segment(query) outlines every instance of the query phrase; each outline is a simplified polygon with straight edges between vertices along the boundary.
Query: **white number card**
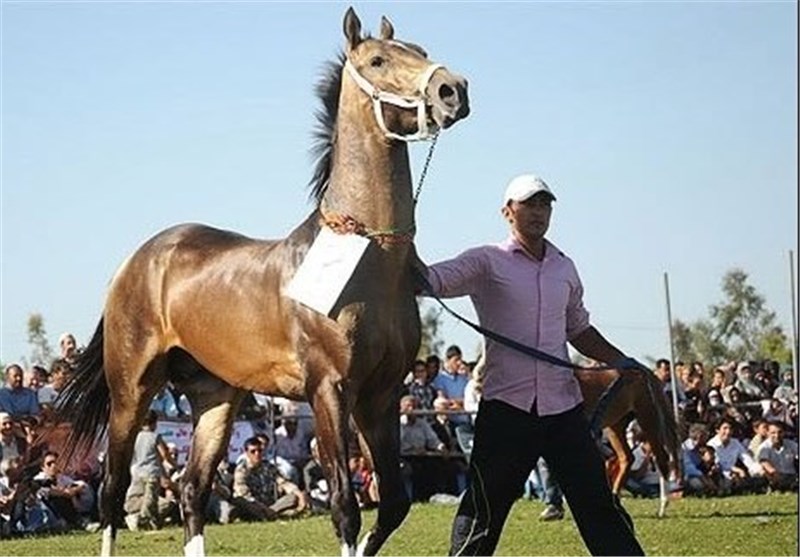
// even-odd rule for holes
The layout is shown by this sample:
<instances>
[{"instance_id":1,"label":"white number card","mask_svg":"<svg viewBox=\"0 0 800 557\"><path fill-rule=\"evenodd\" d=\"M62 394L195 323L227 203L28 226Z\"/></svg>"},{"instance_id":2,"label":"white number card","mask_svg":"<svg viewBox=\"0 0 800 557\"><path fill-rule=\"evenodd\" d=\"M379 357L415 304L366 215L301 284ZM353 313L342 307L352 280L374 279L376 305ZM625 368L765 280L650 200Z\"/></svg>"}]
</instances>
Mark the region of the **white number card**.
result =
<instances>
[{"instance_id":1,"label":"white number card","mask_svg":"<svg viewBox=\"0 0 800 557\"><path fill-rule=\"evenodd\" d=\"M305 258L284 290L285 295L327 316L333 308L369 244L369 239L355 234L338 234L326 227L323 227L311 246Z\"/></svg>"}]
</instances>

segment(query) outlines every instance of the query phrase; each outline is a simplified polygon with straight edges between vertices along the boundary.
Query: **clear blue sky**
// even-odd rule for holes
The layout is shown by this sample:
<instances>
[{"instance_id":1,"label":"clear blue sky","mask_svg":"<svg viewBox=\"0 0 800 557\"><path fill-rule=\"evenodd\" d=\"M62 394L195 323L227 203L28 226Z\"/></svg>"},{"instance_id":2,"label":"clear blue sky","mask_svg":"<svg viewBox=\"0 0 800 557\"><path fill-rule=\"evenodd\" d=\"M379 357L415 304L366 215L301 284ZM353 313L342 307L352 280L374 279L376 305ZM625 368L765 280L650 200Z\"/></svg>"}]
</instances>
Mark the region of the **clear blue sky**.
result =
<instances>
[{"instance_id":1,"label":"clear blue sky","mask_svg":"<svg viewBox=\"0 0 800 557\"><path fill-rule=\"evenodd\" d=\"M517 173L534 172L544 176L558 196L549 237L577 262L594 323L615 343L636 357L669 355L663 275L669 273L673 317L688 322L707 316L708 306L721 301L720 279L731 267L743 268L788 332L792 326L788 250L797 248L797 8L795 2L736 2L460 3L354 3L365 29L377 32L382 13L393 21L397 36L423 45L434 59L469 78L473 115L441 136L419 204L417 246L424 259L433 263L477 244L503 240L507 231L498 211L506 182ZM342 21L347 3L2 2L2 312L0 358L7 363L29 354L25 323L30 312L42 312L53 345L64 330L87 342L101 313L106 287L117 266L148 237L172 224L194 220L258 237L282 237L311 211L306 185L313 169L309 149L317 102L312 90L323 66L343 46ZM448 318L443 335L473 355L478 337ZM427 146L413 145L413 173L418 177ZM453 306L472 316L471 305L464 299Z\"/></svg>"}]
</instances>

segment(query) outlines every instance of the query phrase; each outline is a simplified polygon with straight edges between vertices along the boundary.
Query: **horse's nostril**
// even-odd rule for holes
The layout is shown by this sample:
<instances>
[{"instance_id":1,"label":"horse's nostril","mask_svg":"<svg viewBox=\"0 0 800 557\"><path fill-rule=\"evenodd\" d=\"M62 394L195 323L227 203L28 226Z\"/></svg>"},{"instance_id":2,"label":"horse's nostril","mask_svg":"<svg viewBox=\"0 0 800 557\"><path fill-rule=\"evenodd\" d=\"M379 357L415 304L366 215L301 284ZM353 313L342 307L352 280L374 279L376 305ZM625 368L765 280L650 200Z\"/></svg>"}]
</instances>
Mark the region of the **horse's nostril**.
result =
<instances>
[{"instance_id":1,"label":"horse's nostril","mask_svg":"<svg viewBox=\"0 0 800 557\"><path fill-rule=\"evenodd\" d=\"M439 96L441 100L446 101L450 100L456 93L454 89L450 85L446 84L442 84L439 88Z\"/></svg>"}]
</instances>

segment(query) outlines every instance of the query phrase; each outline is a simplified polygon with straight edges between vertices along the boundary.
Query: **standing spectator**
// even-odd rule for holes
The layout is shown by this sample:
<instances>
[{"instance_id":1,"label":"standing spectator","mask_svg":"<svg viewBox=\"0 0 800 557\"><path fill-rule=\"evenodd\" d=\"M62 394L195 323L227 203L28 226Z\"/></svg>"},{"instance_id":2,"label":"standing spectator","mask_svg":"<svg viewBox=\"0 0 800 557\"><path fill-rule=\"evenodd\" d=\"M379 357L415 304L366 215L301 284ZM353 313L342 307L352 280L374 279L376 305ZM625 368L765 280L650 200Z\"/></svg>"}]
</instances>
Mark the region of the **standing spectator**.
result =
<instances>
[{"instance_id":1,"label":"standing spectator","mask_svg":"<svg viewBox=\"0 0 800 557\"><path fill-rule=\"evenodd\" d=\"M664 384L663 391L670 405L672 405L672 392L673 384L672 386L671 366L670 361L664 358L661 358L656 361L654 372L655 376ZM683 408L685 401L685 395L680 383L678 383L676 393L679 408Z\"/></svg>"},{"instance_id":2,"label":"standing spectator","mask_svg":"<svg viewBox=\"0 0 800 557\"><path fill-rule=\"evenodd\" d=\"M530 476L535 479L540 491L540 497L546 508L539 514L539 520L544 521L549 521L562 520L564 517L563 494L553 474L549 469L545 460L540 457Z\"/></svg>"},{"instance_id":3,"label":"standing spectator","mask_svg":"<svg viewBox=\"0 0 800 557\"><path fill-rule=\"evenodd\" d=\"M246 520L272 520L281 515L293 514L304 510L307 506L305 496L298 486L282 477L272 468L262 460L263 444L257 438L251 437L244 442L245 459L235 466L233 484L233 503L236 515Z\"/></svg>"},{"instance_id":4,"label":"standing spectator","mask_svg":"<svg viewBox=\"0 0 800 557\"><path fill-rule=\"evenodd\" d=\"M433 405L434 401L437 397L437 392L429 380L429 376L425 362L422 360L417 360L414 365L412 382L408 386L406 390L406 394L413 396L419 401L421 409L428 410L433 410Z\"/></svg>"},{"instance_id":5,"label":"standing spectator","mask_svg":"<svg viewBox=\"0 0 800 557\"><path fill-rule=\"evenodd\" d=\"M446 358L442 369L437 375L432 384L437 391L438 396L448 401L450 411L458 411L463 410L464 394L465 388L468 381L468 376L463 373L464 362L463 362L461 349L455 345L448 347L445 354ZM451 416L451 420L457 425L467 423L471 420L466 416L462 414Z\"/></svg>"},{"instance_id":6,"label":"standing spectator","mask_svg":"<svg viewBox=\"0 0 800 557\"><path fill-rule=\"evenodd\" d=\"M757 454L758 459L762 466L771 488L780 491L798 491L798 444L794 441L784 438L784 425L779 422L771 422L768 427L768 439L762 445Z\"/></svg>"},{"instance_id":7,"label":"standing spectator","mask_svg":"<svg viewBox=\"0 0 800 557\"><path fill-rule=\"evenodd\" d=\"M475 438L470 461L469 486L461 501L452 529L450 554L487 555L494 552L512 503L520 496L524 481L541 455L557 476L586 546L592 554L621 555L643 554L622 509L616 505L608 484L603 461L584 415L580 387L572 371L530 358L496 341L486 339L487 370L483 397L475 426ZM513 179L506 190L501 211L510 228L510 236L504 243L471 248L451 260L432 265L426 272L432 292L443 297L470 296L481 325L561 359L568 359L568 342L583 355L606 363L633 364L592 326L583 303L583 288L574 262L546 238L555 198L546 183L536 176L524 175Z\"/></svg>"},{"instance_id":8,"label":"standing spectator","mask_svg":"<svg viewBox=\"0 0 800 557\"><path fill-rule=\"evenodd\" d=\"M129 529L134 531L143 528L160 529L165 519L175 514L175 502L168 500L161 495L163 489L170 486L167 470L175 467L166 444L160 434L156 432L158 416L155 411L149 410L142 428L136 436L131 464L131 483L127 492L124 507L127 514L125 519Z\"/></svg>"},{"instance_id":9,"label":"standing spectator","mask_svg":"<svg viewBox=\"0 0 800 557\"><path fill-rule=\"evenodd\" d=\"M6 367L5 374L5 386L0 389L0 411L9 413L14 421L19 421L26 418L36 418L40 415L40 410L36 393L32 390L23 386L23 369L17 364L12 364Z\"/></svg>"},{"instance_id":10,"label":"standing spectator","mask_svg":"<svg viewBox=\"0 0 800 557\"><path fill-rule=\"evenodd\" d=\"M66 361L69 366L73 368L75 367L77 357L79 354L75 337L70 333L64 333L59 336L60 359Z\"/></svg>"}]
</instances>

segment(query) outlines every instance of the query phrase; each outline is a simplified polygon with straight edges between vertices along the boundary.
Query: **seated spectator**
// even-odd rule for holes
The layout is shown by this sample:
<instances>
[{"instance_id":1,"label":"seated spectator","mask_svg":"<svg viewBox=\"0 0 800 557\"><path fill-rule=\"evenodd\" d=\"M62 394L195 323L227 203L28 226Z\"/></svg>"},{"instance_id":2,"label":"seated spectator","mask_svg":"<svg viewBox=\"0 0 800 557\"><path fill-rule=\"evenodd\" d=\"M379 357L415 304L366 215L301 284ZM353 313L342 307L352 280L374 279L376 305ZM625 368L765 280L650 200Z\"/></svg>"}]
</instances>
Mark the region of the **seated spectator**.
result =
<instances>
[{"instance_id":1,"label":"seated spectator","mask_svg":"<svg viewBox=\"0 0 800 557\"><path fill-rule=\"evenodd\" d=\"M701 459L700 468L703 474L703 483L706 488L706 494L711 495L729 495L731 492L731 483L723 478L720 466L717 461L715 448L705 445L698 448Z\"/></svg>"},{"instance_id":2,"label":"seated spectator","mask_svg":"<svg viewBox=\"0 0 800 557\"><path fill-rule=\"evenodd\" d=\"M724 490L734 493L741 492L758 487L761 482L757 481L756 477L764 473L762 468L740 441L732 436L734 424L732 419L726 417L721 420L716 431L716 435L709 440L708 446L714 448L722 477L722 483Z\"/></svg>"},{"instance_id":3,"label":"seated spectator","mask_svg":"<svg viewBox=\"0 0 800 557\"><path fill-rule=\"evenodd\" d=\"M771 398L782 400L785 403L797 403L798 399L797 392L794 387L793 380L793 370L789 369L782 372L781 381L779 385L775 390Z\"/></svg>"},{"instance_id":4,"label":"seated spectator","mask_svg":"<svg viewBox=\"0 0 800 557\"><path fill-rule=\"evenodd\" d=\"M752 401L757 401L768 396L759 384L754 380L750 364L746 360L738 364L736 372L736 378L734 385L738 390L741 396L741 400L745 402Z\"/></svg>"},{"instance_id":5,"label":"seated spectator","mask_svg":"<svg viewBox=\"0 0 800 557\"><path fill-rule=\"evenodd\" d=\"M681 444L682 458L682 466L685 489L687 494L696 494L701 496L717 494L718 487L706 473L708 468L703 463L703 449L705 449L708 435L705 426L699 422L690 425L687 439ZM711 461L713 465L713 456Z\"/></svg>"},{"instance_id":6,"label":"seated spectator","mask_svg":"<svg viewBox=\"0 0 800 557\"><path fill-rule=\"evenodd\" d=\"M158 414L151 409L147 414L142 428L136 436L131 464L131 483L126 494L124 509L127 514L125 518L128 528L133 531L140 529L160 529L168 518L176 519L177 503L164 496L164 490L171 487L167 469L173 469L176 465L171 460L168 448L161 435L156 432Z\"/></svg>"},{"instance_id":7,"label":"seated spectator","mask_svg":"<svg viewBox=\"0 0 800 557\"><path fill-rule=\"evenodd\" d=\"M379 497L377 488L377 484L374 480L372 471L367 461L362 455L350 457L349 462L349 466L351 482L359 504L360 508L372 508L378 503Z\"/></svg>"},{"instance_id":8,"label":"seated spectator","mask_svg":"<svg viewBox=\"0 0 800 557\"><path fill-rule=\"evenodd\" d=\"M708 407L717 407L723 404L723 391L726 387L726 376L724 368L716 368L713 373L711 383L706 393L705 398Z\"/></svg>"},{"instance_id":9,"label":"seated spectator","mask_svg":"<svg viewBox=\"0 0 800 557\"><path fill-rule=\"evenodd\" d=\"M692 423L700 421L704 411L704 405L705 395L703 385L703 380L702 376L696 373L690 373L686 385L685 391L686 403L683 410L683 418L686 423Z\"/></svg>"},{"instance_id":10,"label":"seated spectator","mask_svg":"<svg viewBox=\"0 0 800 557\"><path fill-rule=\"evenodd\" d=\"M769 423L776 422L782 423L785 428L794 433L796 432L796 427L790 406L779 399L767 399L761 401L763 411L762 414L763 420Z\"/></svg>"},{"instance_id":11,"label":"seated spectator","mask_svg":"<svg viewBox=\"0 0 800 557\"><path fill-rule=\"evenodd\" d=\"M58 518L62 519L72 527L84 527L89 524L95 501L95 495L91 486L85 482L71 477L61 473L58 458L59 454L52 451L45 451L40 472L34 476L33 480L37 483L39 488L38 495L50 508Z\"/></svg>"},{"instance_id":12,"label":"seated spectator","mask_svg":"<svg viewBox=\"0 0 800 557\"><path fill-rule=\"evenodd\" d=\"M456 431L459 426L453 423L448 413L449 409L449 403L446 399L438 398L434 401L434 408L437 412L435 416L431 427L438 438L445 446L445 453L449 456L442 462L440 483L436 487L436 491L453 495L457 495L463 492L466 488L467 463L459 444Z\"/></svg>"},{"instance_id":13,"label":"seated spectator","mask_svg":"<svg viewBox=\"0 0 800 557\"><path fill-rule=\"evenodd\" d=\"M24 457L27 452L28 442L26 438L19 434L19 430L15 426L10 414L6 412L0 412L0 466L12 459L16 459Z\"/></svg>"},{"instance_id":14,"label":"seated spectator","mask_svg":"<svg viewBox=\"0 0 800 557\"><path fill-rule=\"evenodd\" d=\"M72 369L65 360L57 359L52 363L48 382L38 389L37 396L41 412L45 419L49 419L52 415L56 398L66 384L72 373Z\"/></svg>"},{"instance_id":15,"label":"seated spectator","mask_svg":"<svg viewBox=\"0 0 800 557\"><path fill-rule=\"evenodd\" d=\"M26 418L38 418L40 411L36 392L28 388L23 386L23 370L18 364L12 364L6 367L5 374L5 383L4 387L0 388L0 411L10 414L13 420L19 422Z\"/></svg>"},{"instance_id":16,"label":"seated spectator","mask_svg":"<svg viewBox=\"0 0 800 557\"><path fill-rule=\"evenodd\" d=\"M429 375L424 360L417 360L414 365L412 382L407 386L405 394L413 396L419 401L420 409L429 410L433 410L433 403L437 396L437 391L429 380Z\"/></svg>"},{"instance_id":17,"label":"seated spectator","mask_svg":"<svg viewBox=\"0 0 800 557\"><path fill-rule=\"evenodd\" d=\"M784 438L784 425L779 422L773 422L768 425L768 438L761 446L757 454L771 489L779 491L798 491L798 443Z\"/></svg>"},{"instance_id":18,"label":"seated spectator","mask_svg":"<svg viewBox=\"0 0 800 557\"><path fill-rule=\"evenodd\" d=\"M656 466L655 458L650 443L646 440L642 440L634 448L632 452L634 460L631 466L630 471L625 483L625 487L635 496L648 497L654 497L658 495L660 482L660 475Z\"/></svg>"},{"instance_id":19,"label":"seated spectator","mask_svg":"<svg viewBox=\"0 0 800 557\"><path fill-rule=\"evenodd\" d=\"M48 383L48 373L46 368L35 363L25 375L24 381L24 385L38 394L39 389Z\"/></svg>"},{"instance_id":20,"label":"seated spectator","mask_svg":"<svg viewBox=\"0 0 800 557\"><path fill-rule=\"evenodd\" d=\"M750 453L755 456L758 456L758 451L762 443L767 440L768 426L767 421L761 418L756 418L752 423L753 436L748 442L747 447Z\"/></svg>"},{"instance_id":21,"label":"seated spectator","mask_svg":"<svg viewBox=\"0 0 800 557\"><path fill-rule=\"evenodd\" d=\"M471 423L473 423L477 413L482 395L485 372L485 360L482 355L472 367L470 378L465 386L463 407L465 411L470 412L469 418Z\"/></svg>"},{"instance_id":22,"label":"seated spectator","mask_svg":"<svg viewBox=\"0 0 800 557\"><path fill-rule=\"evenodd\" d=\"M411 500L416 501L427 500L435 491L441 477L441 459L435 456L431 457L430 452L442 453L446 448L436 435L429 422L423 419L419 419L414 413L417 408L418 402L414 396L406 395L400 399L400 437L401 469L407 494Z\"/></svg>"},{"instance_id":23,"label":"seated spectator","mask_svg":"<svg viewBox=\"0 0 800 557\"><path fill-rule=\"evenodd\" d=\"M310 449L310 441L299 431L298 420L296 416L283 416L282 425L275 430L275 447L276 465L281 475L295 485L301 485L302 479L301 472L311 458Z\"/></svg>"},{"instance_id":24,"label":"seated spectator","mask_svg":"<svg viewBox=\"0 0 800 557\"><path fill-rule=\"evenodd\" d=\"M228 524L232 518L233 504L233 476L230 470L230 465L225 457L219 463L212 482L211 492L209 498L206 508L206 517L208 521L223 524Z\"/></svg>"},{"instance_id":25,"label":"seated spectator","mask_svg":"<svg viewBox=\"0 0 800 557\"><path fill-rule=\"evenodd\" d=\"M322 469L317 438L315 436L310 443L312 458L305 467L303 472L305 488L308 496L312 511L323 511L329 509L330 506L328 486Z\"/></svg>"},{"instance_id":26,"label":"seated spectator","mask_svg":"<svg viewBox=\"0 0 800 557\"><path fill-rule=\"evenodd\" d=\"M276 470L262 460L263 448L262 442L252 436L244 444L245 459L238 463L234 471L232 502L237 516L245 520L271 520L282 516L288 516L301 512L308 506L305 495L297 485L281 477Z\"/></svg>"},{"instance_id":27,"label":"seated spectator","mask_svg":"<svg viewBox=\"0 0 800 557\"><path fill-rule=\"evenodd\" d=\"M180 393L176 390L168 383L154 396L150 406L150 410L155 411L159 419L168 418L175 418L191 416L191 407L187 397L182 393Z\"/></svg>"}]
</instances>

